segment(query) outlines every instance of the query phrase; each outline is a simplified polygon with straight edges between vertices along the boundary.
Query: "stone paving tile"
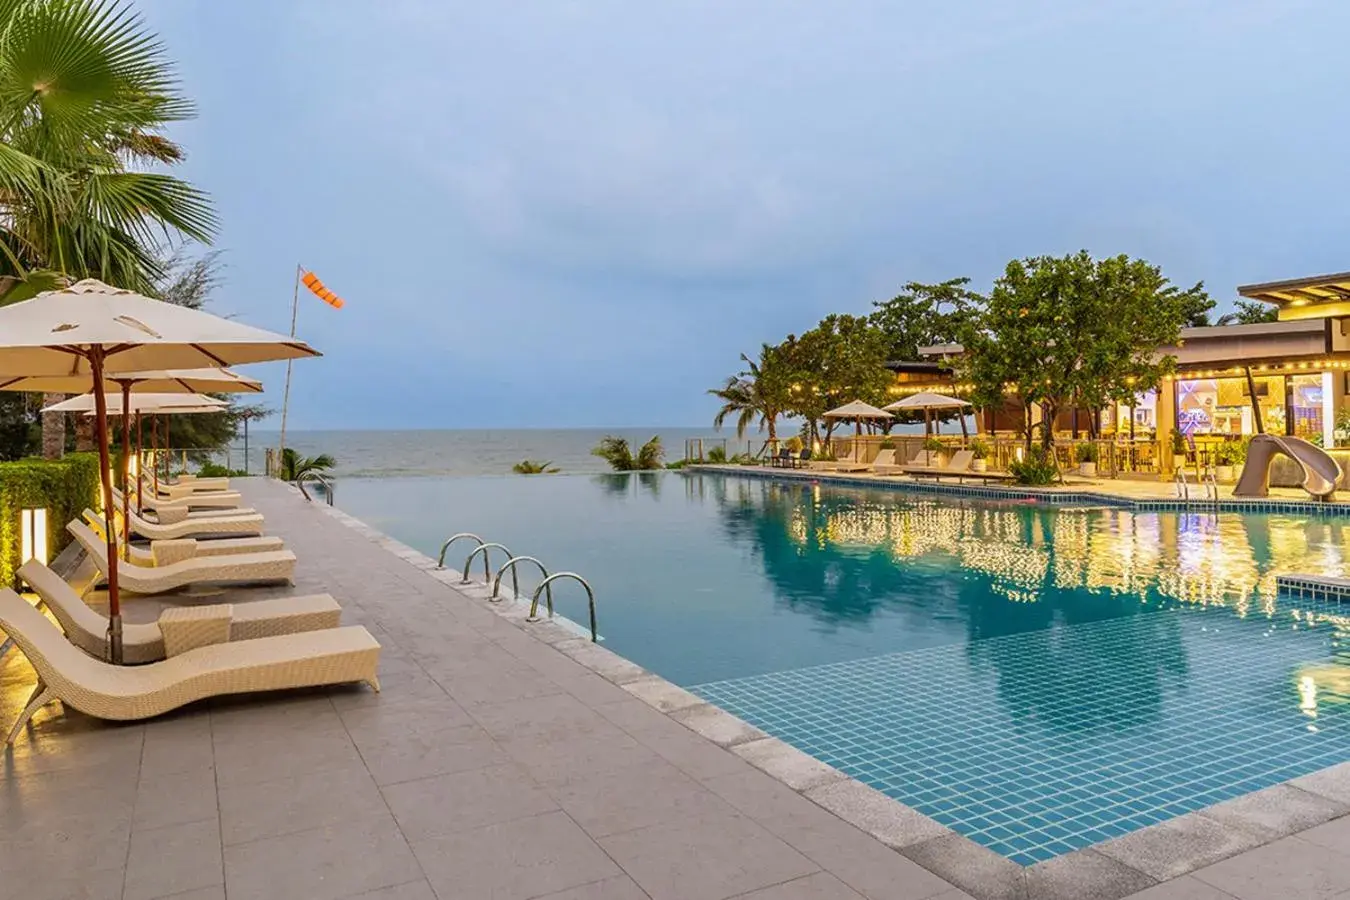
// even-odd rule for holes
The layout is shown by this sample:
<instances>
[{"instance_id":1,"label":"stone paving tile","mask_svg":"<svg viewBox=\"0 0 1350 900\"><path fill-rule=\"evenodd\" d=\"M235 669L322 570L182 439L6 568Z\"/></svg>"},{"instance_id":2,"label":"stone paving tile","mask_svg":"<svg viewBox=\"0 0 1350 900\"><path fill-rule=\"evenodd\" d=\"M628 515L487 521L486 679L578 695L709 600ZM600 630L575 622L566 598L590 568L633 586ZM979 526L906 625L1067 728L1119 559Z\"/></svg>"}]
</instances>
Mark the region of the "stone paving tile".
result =
<instances>
[{"instance_id":1,"label":"stone paving tile","mask_svg":"<svg viewBox=\"0 0 1350 900\"><path fill-rule=\"evenodd\" d=\"M391 815L385 812L355 821L226 847L224 851L225 881L229 900L271 900L282 897L326 900L406 883L423 877L423 873Z\"/></svg>"},{"instance_id":2,"label":"stone paving tile","mask_svg":"<svg viewBox=\"0 0 1350 900\"><path fill-rule=\"evenodd\" d=\"M1160 884L1129 896L1126 900L1235 900L1234 896L1190 876L1183 876Z\"/></svg>"},{"instance_id":3,"label":"stone paving tile","mask_svg":"<svg viewBox=\"0 0 1350 900\"><path fill-rule=\"evenodd\" d=\"M489 826L472 831L413 842L413 848L429 880L440 898L490 898L494 900L526 900L597 882L622 874L616 864L564 812L554 812Z\"/></svg>"},{"instance_id":4,"label":"stone paving tile","mask_svg":"<svg viewBox=\"0 0 1350 900\"><path fill-rule=\"evenodd\" d=\"M1350 805L1350 761L1294 780L1290 783L1295 787L1345 804Z\"/></svg>"},{"instance_id":5,"label":"stone paving tile","mask_svg":"<svg viewBox=\"0 0 1350 900\"><path fill-rule=\"evenodd\" d=\"M384 801L370 773L364 766L355 765L348 768L313 772L277 781L222 785L219 790L219 814L222 840L225 845L238 844L331 825L338 825L381 811Z\"/></svg>"},{"instance_id":6,"label":"stone paving tile","mask_svg":"<svg viewBox=\"0 0 1350 900\"><path fill-rule=\"evenodd\" d=\"M379 888L357 894L349 894L341 900L438 900L429 883L424 878L419 880L389 887Z\"/></svg>"},{"instance_id":7,"label":"stone paving tile","mask_svg":"<svg viewBox=\"0 0 1350 900\"><path fill-rule=\"evenodd\" d=\"M1288 837L1194 872L1195 878L1230 894L1240 900L1322 900L1350 890L1350 866L1346 865L1346 853L1318 846L1296 837Z\"/></svg>"},{"instance_id":8,"label":"stone paving tile","mask_svg":"<svg viewBox=\"0 0 1350 900\"><path fill-rule=\"evenodd\" d=\"M1285 784L1281 784L1206 808L1201 815L1265 836L1267 840L1306 829L1324 822L1350 811L1345 804Z\"/></svg>"},{"instance_id":9,"label":"stone paving tile","mask_svg":"<svg viewBox=\"0 0 1350 900\"><path fill-rule=\"evenodd\" d=\"M627 876L619 876L542 896L536 900L649 900L649 895Z\"/></svg>"},{"instance_id":10,"label":"stone paving tile","mask_svg":"<svg viewBox=\"0 0 1350 900\"><path fill-rule=\"evenodd\" d=\"M1027 868L1025 875L1027 895L1035 900L1116 900L1156 884L1155 879L1114 859L1088 849L1053 858Z\"/></svg>"},{"instance_id":11,"label":"stone paving tile","mask_svg":"<svg viewBox=\"0 0 1350 900\"><path fill-rule=\"evenodd\" d=\"M776 885L737 895L733 900L865 900L862 895L853 890L833 876L823 871Z\"/></svg>"},{"instance_id":12,"label":"stone paving tile","mask_svg":"<svg viewBox=\"0 0 1350 900\"><path fill-rule=\"evenodd\" d=\"M1095 846L1095 850L1160 880L1170 879L1259 845L1265 841L1259 834L1198 814L1187 814Z\"/></svg>"},{"instance_id":13,"label":"stone paving tile","mask_svg":"<svg viewBox=\"0 0 1350 900\"><path fill-rule=\"evenodd\" d=\"M594 838L656 824L669 818L710 813L733 814L734 808L719 796L670 764L659 762L652 765L642 765L592 777L579 777L551 790L552 795L566 812Z\"/></svg>"},{"instance_id":14,"label":"stone paving tile","mask_svg":"<svg viewBox=\"0 0 1350 900\"><path fill-rule=\"evenodd\" d=\"M655 900L716 900L785 881L817 871L819 866L751 820L736 813L706 812L692 816L667 819L659 823L599 839L604 850Z\"/></svg>"},{"instance_id":15,"label":"stone paving tile","mask_svg":"<svg viewBox=\"0 0 1350 900\"><path fill-rule=\"evenodd\" d=\"M381 786L480 768L500 763L505 757L501 747L477 725L436 727L438 720L428 720L424 725L401 736L385 736L375 739L357 736L358 750L376 782Z\"/></svg>"},{"instance_id":16,"label":"stone paving tile","mask_svg":"<svg viewBox=\"0 0 1350 900\"><path fill-rule=\"evenodd\" d=\"M195 889L222 884L224 880L218 819L213 817L204 821L133 831L126 863L124 900L151 900Z\"/></svg>"},{"instance_id":17,"label":"stone paving tile","mask_svg":"<svg viewBox=\"0 0 1350 900\"><path fill-rule=\"evenodd\" d=\"M217 790L214 770L209 767L164 774L147 770L142 772L136 795L133 826L137 831L218 817Z\"/></svg>"},{"instance_id":18,"label":"stone paving tile","mask_svg":"<svg viewBox=\"0 0 1350 900\"><path fill-rule=\"evenodd\" d=\"M448 835L557 810L559 805L517 766L507 764L395 784L382 788L382 792L404 835L411 841Z\"/></svg>"}]
</instances>

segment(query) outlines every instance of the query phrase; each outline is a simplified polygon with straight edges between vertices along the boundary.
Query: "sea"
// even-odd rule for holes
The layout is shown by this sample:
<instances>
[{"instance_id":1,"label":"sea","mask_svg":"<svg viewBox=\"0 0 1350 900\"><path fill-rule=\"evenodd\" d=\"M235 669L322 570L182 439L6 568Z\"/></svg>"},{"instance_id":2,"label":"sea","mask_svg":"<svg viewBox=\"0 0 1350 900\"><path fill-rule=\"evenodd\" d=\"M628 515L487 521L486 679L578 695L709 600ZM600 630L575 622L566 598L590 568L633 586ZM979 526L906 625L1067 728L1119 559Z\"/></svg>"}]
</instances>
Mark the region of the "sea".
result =
<instances>
[{"instance_id":1,"label":"sea","mask_svg":"<svg viewBox=\"0 0 1350 900\"><path fill-rule=\"evenodd\" d=\"M668 462L685 458L687 442L695 447L701 442L705 453L715 446L724 446L729 454L759 451L765 439L759 433L747 433L745 440L736 438L734 429L720 434L710 428L646 427L587 429L361 430L288 431L286 443L304 457L327 453L337 460L333 472L338 478L429 477L511 475L513 465L524 460L547 462L568 475L609 472L607 463L590 452L606 435L627 438L634 451L653 437L660 437ZM250 431L247 456L249 472L262 473L265 448L279 446L280 432L257 429ZM217 460L235 469L245 469L244 440L240 437Z\"/></svg>"}]
</instances>

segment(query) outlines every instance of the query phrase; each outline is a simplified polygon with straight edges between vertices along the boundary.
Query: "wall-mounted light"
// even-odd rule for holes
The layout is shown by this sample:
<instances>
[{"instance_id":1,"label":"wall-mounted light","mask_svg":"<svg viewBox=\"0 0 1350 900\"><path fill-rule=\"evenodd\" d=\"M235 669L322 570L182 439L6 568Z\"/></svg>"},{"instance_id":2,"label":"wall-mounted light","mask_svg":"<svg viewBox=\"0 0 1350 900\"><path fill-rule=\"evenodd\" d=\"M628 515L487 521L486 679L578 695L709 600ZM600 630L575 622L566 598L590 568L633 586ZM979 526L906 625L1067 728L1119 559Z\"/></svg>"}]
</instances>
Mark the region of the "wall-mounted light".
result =
<instances>
[{"instance_id":1,"label":"wall-mounted light","mask_svg":"<svg viewBox=\"0 0 1350 900\"><path fill-rule=\"evenodd\" d=\"M44 566L48 561L48 541L47 510L43 508L21 509L21 552L22 562L35 559Z\"/></svg>"}]
</instances>

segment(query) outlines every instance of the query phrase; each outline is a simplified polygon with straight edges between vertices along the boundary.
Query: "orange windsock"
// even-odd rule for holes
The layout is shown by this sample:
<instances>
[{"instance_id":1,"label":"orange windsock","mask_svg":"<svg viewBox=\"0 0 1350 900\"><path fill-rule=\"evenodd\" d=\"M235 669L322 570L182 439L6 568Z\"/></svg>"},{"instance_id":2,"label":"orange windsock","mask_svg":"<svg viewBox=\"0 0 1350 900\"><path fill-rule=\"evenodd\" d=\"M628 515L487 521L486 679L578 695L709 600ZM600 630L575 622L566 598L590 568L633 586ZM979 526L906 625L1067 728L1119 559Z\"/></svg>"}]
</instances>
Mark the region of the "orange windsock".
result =
<instances>
[{"instance_id":1,"label":"orange windsock","mask_svg":"<svg viewBox=\"0 0 1350 900\"><path fill-rule=\"evenodd\" d=\"M319 298L333 307L339 309L343 307L344 301L330 290L311 272L306 272L302 279L304 285Z\"/></svg>"}]
</instances>

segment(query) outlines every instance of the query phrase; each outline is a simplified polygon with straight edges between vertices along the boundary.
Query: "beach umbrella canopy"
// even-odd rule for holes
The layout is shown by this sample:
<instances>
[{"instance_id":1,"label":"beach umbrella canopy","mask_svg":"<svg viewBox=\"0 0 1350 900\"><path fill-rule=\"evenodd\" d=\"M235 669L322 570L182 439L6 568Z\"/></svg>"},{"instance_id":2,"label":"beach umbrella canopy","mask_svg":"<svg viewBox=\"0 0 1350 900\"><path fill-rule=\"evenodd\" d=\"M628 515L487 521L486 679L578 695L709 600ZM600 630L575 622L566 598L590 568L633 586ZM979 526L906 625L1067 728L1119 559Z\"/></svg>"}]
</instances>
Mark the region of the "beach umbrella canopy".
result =
<instances>
[{"instance_id":1,"label":"beach umbrella canopy","mask_svg":"<svg viewBox=\"0 0 1350 900\"><path fill-rule=\"evenodd\" d=\"M130 382L132 392L171 393L257 393L263 390L262 383L226 368L199 368L191 369L149 370L105 375L105 393L120 392L124 383ZM87 373L53 376L0 376L0 390L80 394L93 391L93 378Z\"/></svg>"},{"instance_id":2,"label":"beach umbrella canopy","mask_svg":"<svg viewBox=\"0 0 1350 900\"><path fill-rule=\"evenodd\" d=\"M219 412L228 408L227 402L218 398L197 394L147 393L134 393L129 396L131 413L144 413L157 412L174 414L186 411L204 411ZM43 408L42 412L95 413L95 397L91 394L81 394ZM111 416L121 415L123 410L122 399L119 394L107 398L107 414Z\"/></svg>"},{"instance_id":3,"label":"beach umbrella canopy","mask_svg":"<svg viewBox=\"0 0 1350 900\"><path fill-rule=\"evenodd\" d=\"M888 420L894 418L891 413L861 401L856 400L822 414L823 418L830 419L853 420L855 424L855 437L861 437L861 424L864 419L871 420ZM856 461L858 453L858 443L856 439L853 443L853 453Z\"/></svg>"},{"instance_id":4,"label":"beach umbrella canopy","mask_svg":"<svg viewBox=\"0 0 1350 900\"><path fill-rule=\"evenodd\" d=\"M111 477L107 430L106 383L118 374L150 370L214 367L315 356L319 353L298 340L204 312L153 299L88 278L60 290L44 292L31 299L0 308L0 376L90 376L92 384L105 513L112 510ZM108 551L109 645L113 662L121 663L122 625L118 579L118 555L115 532L108 528L106 536ZM133 382L121 380L122 396L126 407ZM124 446L129 446L129 417L123 417Z\"/></svg>"},{"instance_id":5,"label":"beach umbrella canopy","mask_svg":"<svg viewBox=\"0 0 1350 900\"><path fill-rule=\"evenodd\" d=\"M904 412L922 410L924 414L925 434L929 432L931 424L931 410L956 409L973 406L970 402L958 398L931 392L920 392L888 405L884 408L896 412ZM963 435L966 429L964 416L961 420Z\"/></svg>"},{"instance_id":6,"label":"beach umbrella canopy","mask_svg":"<svg viewBox=\"0 0 1350 900\"><path fill-rule=\"evenodd\" d=\"M972 406L970 402L962 399L930 392L920 392L888 405L884 409L891 411L907 411L962 408Z\"/></svg>"}]
</instances>

